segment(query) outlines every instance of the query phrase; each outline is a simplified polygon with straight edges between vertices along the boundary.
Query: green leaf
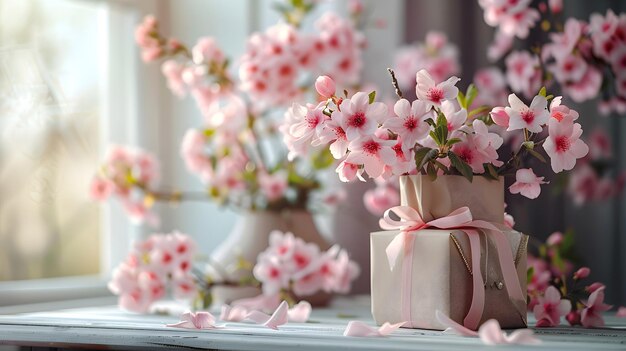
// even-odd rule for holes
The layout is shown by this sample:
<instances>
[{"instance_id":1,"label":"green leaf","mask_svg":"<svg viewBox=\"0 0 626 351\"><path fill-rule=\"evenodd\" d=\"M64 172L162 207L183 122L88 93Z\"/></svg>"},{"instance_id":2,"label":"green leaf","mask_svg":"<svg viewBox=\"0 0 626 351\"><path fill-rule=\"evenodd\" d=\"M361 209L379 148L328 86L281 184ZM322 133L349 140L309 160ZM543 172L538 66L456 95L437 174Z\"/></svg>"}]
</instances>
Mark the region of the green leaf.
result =
<instances>
[{"instance_id":1,"label":"green leaf","mask_svg":"<svg viewBox=\"0 0 626 351\"><path fill-rule=\"evenodd\" d=\"M472 182L473 178L473 171L471 167L457 155L453 152L449 150L448 155L448 156L451 162L451 165L462 175L471 182Z\"/></svg>"},{"instance_id":2,"label":"green leaf","mask_svg":"<svg viewBox=\"0 0 626 351\"><path fill-rule=\"evenodd\" d=\"M459 90L457 97L457 100L460 106L463 108L467 109L466 100L465 94L461 91Z\"/></svg>"},{"instance_id":3,"label":"green leaf","mask_svg":"<svg viewBox=\"0 0 626 351\"><path fill-rule=\"evenodd\" d=\"M445 173L448 173L449 170L448 169L444 164L439 161L435 159L433 162L435 165L437 167Z\"/></svg>"},{"instance_id":4,"label":"green leaf","mask_svg":"<svg viewBox=\"0 0 626 351\"><path fill-rule=\"evenodd\" d=\"M478 89L472 84L470 84L467 89L466 93L465 108L469 108L476 97L478 93Z\"/></svg>"},{"instance_id":5,"label":"green leaf","mask_svg":"<svg viewBox=\"0 0 626 351\"><path fill-rule=\"evenodd\" d=\"M437 171L433 163L431 162L429 162L427 166L427 174L429 177L431 181L435 181L437 178Z\"/></svg>"},{"instance_id":6,"label":"green leaf","mask_svg":"<svg viewBox=\"0 0 626 351\"><path fill-rule=\"evenodd\" d=\"M538 94L539 95L544 97L548 96L547 95L546 87L544 85L540 90Z\"/></svg>"},{"instance_id":7,"label":"green leaf","mask_svg":"<svg viewBox=\"0 0 626 351\"><path fill-rule=\"evenodd\" d=\"M432 130L434 131L430 131L429 134L434 141L439 146L443 144L438 133L436 133L436 130Z\"/></svg>"},{"instance_id":8,"label":"green leaf","mask_svg":"<svg viewBox=\"0 0 626 351\"><path fill-rule=\"evenodd\" d=\"M461 140L460 138L451 138L453 139L449 139L446 143L447 146L451 146L462 141Z\"/></svg>"},{"instance_id":9,"label":"green leaf","mask_svg":"<svg viewBox=\"0 0 626 351\"><path fill-rule=\"evenodd\" d=\"M528 149L526 150L530 153L529 154L536 158L543 163L545 163L547 162L545 158L539 153L536 151L532 149Z\"/></svg>"},{"instance_id":10,"label":"green leaf","mask_svg":"<svg viewBox=\"0 0 626 351\"><path fill-rule=\"evenodd\" d=\"M432 160L436 159L436 158L438 154L438 150L436 149L432 149L427 147L423 147L415 151L415 158L416 168L418 171L421 170L424 165Z\"/></svg>"},{"instance_id":11,"label":"green leaf","mask_svg":"<svg viewBox=\"0 0 626 351\"><path fill-rule=\"evenodd\" d=\"M431 118L427 118L425 121L429 126L434 127L436 126L435 121Z\"/></svg>"},{"instance_id":12,"label":"green leaf","mask_svg":"<svg viewBox=\"0 0 626 351\"><path fill-rule=\"evenodd\" d=\"M334 162L334 158L328 148L323 148L318 152L313 155L312 160L312 165L314 169L318 170L325 169L331 166Z\"/></svg>"},{"instance_id":13,"label":"green leaf","mask_svg":"<svg viewBox=\"0 0 626 351\"><path fill-rule=\"evenodd\" d=\"M371 104L375 101L376 95L376 91L373 91L368 94L369 100L369 104Z\"/></svg>"},{"instance_id":14,"label":"green leaf","mask_svg":"<svg viewBox=\"0 0 626 351\"><path fill-rule=\"evenodd\" d=\"M436 127L446 126L447 127L448 122L446 117L445 116L442 112L438 112L437 115Z\"/></svg>"},{"instance_id":15,"label":"green leaf","mask_svg":"<svg viewBox=\"0 0 626 351\"><path fill-rule=\"evenodd\" d=\"M498 180L498 174L496 170L493 165L494 164L489 163L485 163L484 166L486 172L485 174L494 180Z\"/></svg>"},{"instance_id":16,"label":"green leaf","mask_svg":"<svg viewBox=\"0 0 626 351\"><path fill-rule=\"evenodd\" d=\"M534 274L534 266L533 268L532 266L527 269L527 283L530 284L532 280L532 278Z\"/></svg>"},{"instance_id":17,"label":"green leaf","mask_svg":"<svg viewBox=\"0 0 626 351\"><path fill-rule=\"evenodd\" d=\"M448 131L447 122L446 125L439 125L435 128L435 132L438 136L439 140L438 146L442 146L446 143L448 134Z\"/></svg>"}]
</instances>

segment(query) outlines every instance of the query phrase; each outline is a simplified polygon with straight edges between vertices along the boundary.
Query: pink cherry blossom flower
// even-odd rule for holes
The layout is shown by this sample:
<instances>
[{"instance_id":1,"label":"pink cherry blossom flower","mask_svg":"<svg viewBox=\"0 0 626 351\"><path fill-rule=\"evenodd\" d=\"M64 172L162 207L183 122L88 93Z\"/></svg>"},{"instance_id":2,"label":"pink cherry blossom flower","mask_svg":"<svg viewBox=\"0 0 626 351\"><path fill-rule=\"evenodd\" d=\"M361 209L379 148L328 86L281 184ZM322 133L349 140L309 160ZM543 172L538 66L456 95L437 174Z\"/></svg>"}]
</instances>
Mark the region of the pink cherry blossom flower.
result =
<instances>
[{"instance_id":1,"label":"pink cherry blossom flower","mask_svg":"<svg viewBox=\"0 0 626 351\"><path fill-rule=\"evenodd\" d=\"M424 43L417 43L400 48L395 58L394 68L400 87L408 89L413 87L415 83L414 77L418 71L423 69L429 72L435 81L442 81L460 72L459 56L458 49L455 45L449 42L447 37L444 33L435 31L430 31L426 34Z\"/></svg>"},{"instance_id":2,"label":"pink cherry blossom flower","mask_svg":"<svg viewBox=\"0 0 626 351\"><path fill-rule=\"evenodd\" d=\"M506 107L495 107L491 110L490 115L495 124L496 124L502 127L508 128L509 126L510 117L506 111Z\"/></svg>"},{"instance_id":3,"label":"pink cherry blossom flower","mask_svg":"<svg viewBox=\"0 0 626 351\"><path fill-rule=\"evenodd\" d=\"M544 177L537 177L531 168L521 169L517 170L516 175L516 182L508 188L512 194L520 194L530 199L534 199L538 197L541 190L540 185L550 183L543 181Z\"/></svg>"},{"instance_id":4,"label":"pink cherry blossom flower","mask_svg":"<svg viewBox=\"0 0 626 351\"><path fill-rule=\"evenodd\" d=\"M283 170L282 171L278 171L272 174L268 174L264 172L259 175L259 185L263 194L264 194L268 201L272 202L278 200L283 197L288 187L287 172Z\"/></svg>"},{"instance_id":5,"label":"pink cherry blossom flower","mask_svg":"<svg viewBox=\"0 0 626 351\"><path fill-rule=\"evenodd\" d=\"M346 161L342 161L338 166L335 171L339 174L339 179L343 182L349 182L353 180L358 177L362 180L365 181L360 174L364 171L358 164L350 163Z\"/></svg>"},{"instance_id":6,"label":"pink cherry blossom flower","mask_svg":"<svg viewBox=\"0 0 626 351\"><path fill-rule=\"evenodd\" d=\"M305 156L313 140L316 139L318 130L322 129L322 124L326 119L323 113L324 104L322 103L316 107L310 108L294 103L290 109L285 113L285 120L284 124L280 126L280 130L283 134L283 139L289 150L288 160L292 160L297 156Z\"/></svg>"},{"instance_id":7,"label":"pink cherry blossom flower","mask_svg":"<svg viewBox=\"0 0 626 351\"><path fill-rule=\"evenodd\" d=\"M398 190L390 186L379 186L378 188L372 189L366 191L363 198L366 209L371 213L375 215L380 216L388 209L392 207L400 204L400 199Z\"/></svg>"},{"instance_id":8,"label":"pink cherry blossom flower","mask_svg":"<svg viewBox=\"0 0 626 351\"><path fill-rule=\"evenodd\" d=\"M168 60L162 63L161 69L163 74L167 80L167 85L171 92L175 95L179 97L183 97L186 93L186 87L184 82L182 78L182 74L184 69L183 65L174 60Z\"/></svg>"},{"instance_id":9,"label":"pink cherry blossom flower","mask_svg":"<svg viewBox=\"0 0 626 351\"><path fill-rule=\"evenodd\" d=\"M507 131L522 129L527 129L531 132L535 133L539 133L543 130L543 126L548 122L549 116L547 109L547 101L545 97L538 95L533 98L530 107L526 105L514 94L509 94L509 103L510 107L506 107L505 111L509 116L509 124Z\"/></svg>"},{"instance_id":10,"label":"pink cherry blossom flower","mask_svg":"<svg viewBox=\"0 0 626 351\"><path fill-rule=\"evenodd\" d=\"M338 293L345 294L349 293L352 281L357 278L360 273L360 268L355 262L350 260L348 254L345 250L340 250L336 260L334 270L335 278L333 290Z\"/></svg>"},{"instance_id":11,"label":"pink cherry blossom flower","mask_svg":"<svg viewBox=\"0 0 626 351\"><path fill-rule=\"evenodd\" d=\"M587 267L581 267L575 272L573 278L576 280L583 279L589 276L590 272L590 269Z\"/></svg>"},{"instance_id":12,"label":"pink cherry blossom flower","mask_svg":"<svg viewBox=\"0 0 626 351\"><path fill-rule=\"evenodd\" d=\"M478 91L478 94L470 107L472 109L483 105L494 106L502 105L506 103L508 92L506 84L506 79L503 72L497 67L493 66L479 69L473 77L473 82Z\"/></svg>"},{"instance_id":13,"label":"pink cherry blossom flower","mask_svg":"<svg viewBox=\"0 0 626 351\"><path fill-rule=\"evenodd\" d=\"M319 76L315 82L315 88L319 95L325 98L331 98L335 93L336 89L335 82L330 77L326 76Z\"/></svg>"},{"instance_id":14,"label":"pink cherry blossom flower","mask_svg":"<svg viewBox=\"0 0 626 351\"><path fill-rule=\"evenodd\" d=\"M442 102L446 100L453 100L457 98L458 92L456 85L460 78L453 76L442 82L437 84L426 70L422 69L416 73L416 94L419 99L435 106L440 107Z\"/></svg>"},{"instance_id":15,"label":"pink cherry blossom flower","mask_svg":"<svg viewBox=\"0 0 626 351\"><path fill-rule=\"evenodd\" d=\"M563 0L549 0L548 2L550 9L551 12L556 14L561 12L563 8Z\"/></svg>"},{"instance_id":16,"label":"pink cherry blossom flower","mask_svg":"<svg viewBox=\"0 0 626 351\"><path fill-rule=\"evenodd\" d=\"M523 94L526 98L531 98L540 89L541 81L541 73L539 69L540 63L539 58L525 51L514 51L507 56L505 60L506 70L506 79L513 92L519 93Z\"/></svg>"},{"instance_id":17,"label":"pink cherry blossom flower","mask_svg":"<svg viewBox=\"0 0 626 351\"><path fill-rule=\"evenodd\" d=\"M604 289L605 287L605 285L599 282L594 282L585 288L586 291L590 293L592 293L600 289Z\"/></svg>"},{"instance_id":18,"label":"pink cherry blossom flower","mask_svg":"<svg viewBox=\"0 0 626 351\"><path fill-rule=\"evenodd\" d=\"M330 119L332 120L326 120L323 124L322 129L318 131L318 141L313 140L313 145L316 146L330 143L329 150L335 159L341 159L347 154L349 142L347 138L346 133L342 126L337 121Z\"/></svg>"},{"instance_id":19,"label":"pink cherry blossom flower","mask_svg":"<svg viewBox=\"0 0 626 351\"><path fill-rule=\"evenodd\" d=\"M388 108L384 103L376 102L369 104L369 95L363 92L358 92L350 99L346 99L342 101L338 109L332 113L332 119L338 121L345 132L347 139L351 141L363 136L367 136L373 134L379 123L383 123L388 114Z\"/></svg>"},{"instance_id":20,"label":"pink cherry blossom flower","mask_svg":"<svg viewBox=\"0 0 626 351\"><path fill-rule=\"evenodd\" d=\"M549 135L544 144L544 149L551 160L551 166L554 172L558 173L564 170L571 170L576 163L576 160L587 155L589 148L580 138L582 131L580 124L565 120L560 122L552 117L549 122Z\"/></svg>"},{"instance_id":21,"label":"pink cherry blossom flower","mask_svg":"<svg viewBox=\"0 0 626 351\"><path fill-rule=\"evenodd\" d=\"M383 172L385 165L393 165L396 158L395 153L392 148L396 143L392 140L384 140L374 136L364 136L351 142L349 148L351 151L346 158L345 162L353 164L364 165L364 169L371 178L375 178L381 175Z\"/></svg>"},{"instance_id":22,"label":"pink cherry blossom flower","mask_svg":"<svg viewBox=\"0 0 626 351\"><path fill-rule=\"evenodd\" d=\"M448 101L444 101L441 106L441 111L445 116L447 120L447 125L449 134L453 136L453 133L461 128L466 123L467 119L467 110L463 108L460 108L456 102Z\"/></svg>"},{"instance_id":23,"label":"pink cherry blossom flower","mask_svg":"<svg viewBox=\"0 0 626 351\"><path fill-rule=\"evenodd\" d=\"M197 64L206 63L210 63L218 65L221 65L225 59L224 53L222 51L219 47L215 39L211 37L204 37L199 39L192 49L192 54L193 62Z\"/></svg>"},{"instance_id":24,"label":"pink cherry blossom flower","mask_svg":"<svg viewBox=\"0 0 626 351\"><path fill-rule=\"evenodd\" d=\"M602 73L597 69L592 66L588 66L587 69L580 80L564 85L563 90L564 94L570 97L575 102L582 102L596 97L597 96L602 84Z\"/></svg>"},{"instance_id":25,"label":"pink cherry blossom flower","mask_svg":"<svg viewBox=\"0 0 626 351\"><path fill-rule=\"evenodd\" d=\"M572 311L568 313L565 318L571 326L580 325L581 323L581 319L580 312L578 311Z\"/></svg>"},{"instance_id":26,"label":"pink cherry blossom flower","mask_svg":"<svg viewBox=\"0 0 626 351\"><path fill-rule=\"evenodd\" d=\"M562 232L555 232L551 234L550 235L546 240L547 245L548 243L548 246L558 246L563 242L564 238L564 236Z\"/></svg>"},{"instance_id":27,"label":"pink cherry blossom flower","mask_svg":"<svg viewBox=\"0 0 626 351\"><path fill-rule=\"evenodd\" d=\"M105 179L98 177L94 177L91 183L90 188L90 197L95 200L99 201L103 201L107 199L111 194L113 190L113 184L109 181Z\"/></svg>"},{"instance_id":28,"label":"pink cherry blossom flower","mask_svg":"<svg viewBox=\"0 0 626 351\"><path fill-rule=\"evenodd\" d=\"M510 51L513 45L514 37L503 32L499 30L495 34L493 42L489 46L487 50L487 56L490 62L495 62L502 58L506 53Z\"/></svg>"},{"instance_id":29,"label":"pink cherry blossom flower","mask_svg":"<svg viewBox=\"0 0 626 351\"><path fill-rule=\"evenodd\" d=\"M550 106L550 116L560 122L566 119L570 121L575 121L579 116L578 112L566 106L561 104L562 96L557 96L551 101Z\"/></svg>"},{"instance_id":30,"label":"pink cherry blossom flower","mask_svg":"<svg viewBox=\"0 0 626 351\"><path fill-rule=\"evenodd\" d=\"M405 99L399 99L394 106L394 111L397 117L393 117L388 119L384 122L383 127L388 129L397 134L401 137L405 145L412 147L416 141L422 139L428 134L429 125L424 121L432 116L430 105L420 100L416 100L411 103Z\"/></svg>"},{"instance_id":31,"label":"pink cherry blossom flower","mask_svg":"<svg viewBox=\"0 0 626 351\"><path fill-rule=\"evenodd\" d=\"M318 272L312 272L302 275L298 274L294 275L293 283L292 288L294 293L299 296L307 296L312 295L321 290L323 286L324 282L322 275Z\"/></svg>"},{"instance_id":32,"label":"pink cherry blossom flower","mask_svg":"<svg viewBox=\"0 0 626 351\"><path fill-rule=\"evenodd\" d=\"M472 124L472 128L466 128L467 133L463 133L459 135L461 142L454 145L452 151L460 157L460 158L471 166L474 173L480 174L484 173L483 163L491 163L495 166L499 166L504 163L498 159L497 148L498 150L504 141L499 135L489 132L487 127L481 120L475 119Z\"/></svg>"},{"instance_id":33,"label":"pink cherry blossom flower","mask_svg":"<svg viewBox=\"0 0 626 351\"><path fill-rule=\"evenodd\" d=\"M554 57L557 62L561 61L566 58L573 56L570 55L576 46L579 40L583 30L583 23L573 18L568 18L566 22L562 33L555 32L550 34L551 42L544 46L542 54L544 58L548 56Z\"/></svg>"},{"instance_id":34,"label":"pink cherry blossom flower","mask_svg":"<svg viewBox=\"0 0 626 351\"><path fill-rule=\"evenodd\" d=\"M581 324L586 328L595 328L604 326L604 321L602 313L612 308L612 306L604 303L604 287L603 287L596 290L590 295L588 300L585 304L586 307L583 310L581 314Z\"/></svg>"},{"instance_id":35,"label":"pink cherry blossom flower","mask_svg":"<svg viewBox=\"0 0 626 351\"><path fill-rule=\"evenodd\" d=\"M559 326L561 317L566 315L571 309L571 302L566 299L561 299L561 293L553 286L549 286L546 290L544 296L538 298L538 304L534 307L533 312L537 321L543 320L548 324L545 326Z\"/></svg>"},{"instance_id":36,"label":"pink cherry blossom flower","mask_svg":"<svg viewBox=\"0 0 626 351\"><path fill-rule=\"evenodd\" d=\"M273 295L279 292L283 288L287 288L289 276L280 261L275 257L270 256L259 260L254 267L253 272L254 277L262 283L263 293L266 295Z\"/></svg>"},{"instance_id":37,"label":"pink cherry blossom flower","mask_svg":"<svg viewBox=\"0 0 626 351\"><path fill-rule=\"evenodd\" d=\"M211 313L204 311L199 311L195 313L193 312L188 312L184 313L181 317L181 321L177 323L173 324L167 324L168 327L184 328L189 329L214 329L218 327L215 324L215 317Z\"/></svg>"},{"instance_id":38,"label":"pink cherry blossom flower","mask_svg":"<svg viewBox=\"0 0 626 351\"><path fill-rule=\"evenodd\" d=\"M553 73L557 81L562 83L575 82L582 79L583 75L587 72L588 64L582 57L574 55L569 55L557 61L553 64L548 66L549 70Z\"/></svg>"},{"instance_id":39,"label":"pink cherry blossom flower","mask_svg":"<svg viewBox=\"0 0 626 351\"><path fill-rule=\"evenodd\" d=\"M589 201L593 200L597 192L599 181L598 176L588 163L583 163L574 169L571 173L567 189L568 194L573 198L575 204L579 206Z\"/></svg>"}]
</instances>

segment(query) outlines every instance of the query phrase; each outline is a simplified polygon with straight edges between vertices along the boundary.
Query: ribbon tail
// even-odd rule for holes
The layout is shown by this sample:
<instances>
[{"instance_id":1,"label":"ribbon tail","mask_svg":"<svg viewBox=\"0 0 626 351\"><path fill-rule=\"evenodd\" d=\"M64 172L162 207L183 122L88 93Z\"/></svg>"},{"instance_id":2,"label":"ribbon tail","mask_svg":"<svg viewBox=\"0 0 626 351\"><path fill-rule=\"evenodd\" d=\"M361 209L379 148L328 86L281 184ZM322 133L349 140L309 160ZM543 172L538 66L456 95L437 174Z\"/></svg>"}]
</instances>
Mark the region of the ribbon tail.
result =
<instances>
[{"instance_id":1,"label":"ribbon tail","mask_svg":"<svg viewBox=\"0 0 626 351\"><path fill-rule=\"evenodd\" d=\"M405 232L401 232L395 236L393 240L390 242L385 251L386 251L388 261L390 269L393 271L396 265L398 257L402 251L405 241Z\"/></svg>"},{"instance_id":2,"label":"ribbon tail","mask_svg":"<svg viewBox=\"0 0 626 351\"><path fill-rule=\"evenodd\" d=\"M470 242L471 254L473 289L471 305L463 323L465 327L473 330L477 329L484 310L485 297L484 284L480 267L481 256L480 239L479 232L473 229L465 229L465 231L468 236Z\"/></svg>"}]
</instances>

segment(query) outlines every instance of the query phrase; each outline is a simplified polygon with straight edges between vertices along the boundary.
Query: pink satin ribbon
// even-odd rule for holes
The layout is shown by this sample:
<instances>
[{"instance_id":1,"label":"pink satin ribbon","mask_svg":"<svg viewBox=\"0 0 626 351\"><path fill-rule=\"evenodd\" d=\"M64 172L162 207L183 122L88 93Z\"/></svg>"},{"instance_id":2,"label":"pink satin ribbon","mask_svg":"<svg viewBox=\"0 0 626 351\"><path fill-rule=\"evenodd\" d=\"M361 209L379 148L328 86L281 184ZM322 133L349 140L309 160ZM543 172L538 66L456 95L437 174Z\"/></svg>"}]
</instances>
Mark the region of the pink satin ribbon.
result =
<instances>
[{"instance_id":1,"label":"pink satin ribbon","mask_svg":"<svg viewBox=\"0 0 626 351\"><path fill-rule=\"evenodd\" d=\"M386 248L386 253L391 270L394 270L399 254L404 251L404 258L402 268L402 284L401 291L402 319L408 321L406 326L413 327L411 314L411 283L414 236L409 233L420 229L433 228L456 230L461 230L467 234L470 242L473 285L473 293L470 308L463 322L464 326L473 330L477 329L484 310L485 296L484 285L480 268L480 237L477 228L492 236L498 253L498 258L509 297L514 300L524 301L523 293L518 278L509 244L502 230L503 226L480 220L474 220L468 207L462 207L452 212L448 215L425 223L420 215L414 208L406 206L397 206L387 210L379 223L382 229L389 230L401 230L400 234L395 237ZM390 213L397 215L401 220L391 219Z\"/></svg>"}]
</instances>

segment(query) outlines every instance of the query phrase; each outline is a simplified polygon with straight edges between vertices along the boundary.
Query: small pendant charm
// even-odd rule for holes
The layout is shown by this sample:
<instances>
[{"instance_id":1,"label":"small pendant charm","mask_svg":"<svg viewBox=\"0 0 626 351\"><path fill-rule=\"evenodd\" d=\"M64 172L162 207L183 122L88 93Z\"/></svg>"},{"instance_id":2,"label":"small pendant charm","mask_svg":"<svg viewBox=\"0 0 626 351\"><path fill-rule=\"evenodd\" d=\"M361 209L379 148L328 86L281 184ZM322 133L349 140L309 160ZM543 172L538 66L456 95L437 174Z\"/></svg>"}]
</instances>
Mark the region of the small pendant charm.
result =
<instances>
[{"instance_id":1,"label":"small pendant charm","mask_svg":"<svg viewBox=\"0 0 626 351\"><path fill-rule=\"evenodd\" d=\"M502 290L504 286L503 282L500 281L496 283L496 286L498 290Z\"/></svg>"}]
</instances>

